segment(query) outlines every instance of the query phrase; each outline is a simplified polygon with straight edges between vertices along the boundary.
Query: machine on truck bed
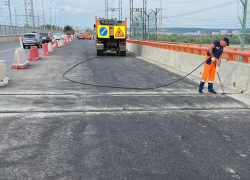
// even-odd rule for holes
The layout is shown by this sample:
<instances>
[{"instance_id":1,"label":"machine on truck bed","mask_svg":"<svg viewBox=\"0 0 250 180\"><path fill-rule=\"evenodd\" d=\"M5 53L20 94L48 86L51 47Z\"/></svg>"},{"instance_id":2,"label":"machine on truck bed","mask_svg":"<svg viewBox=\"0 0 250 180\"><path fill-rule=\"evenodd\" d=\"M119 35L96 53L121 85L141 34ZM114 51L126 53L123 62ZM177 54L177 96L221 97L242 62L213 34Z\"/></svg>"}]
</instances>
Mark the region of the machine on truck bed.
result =
<instances>
[{"instance_id":1,"label":"machine on truck bed","mask_svg":"<svg viewBox=\"0 0 250 180\"><path fill-rule=\"evenodd\" d=\"M126 55L126 47L127 27L127 19L124 21L113 19L106 19L102 18L97 19L96 17L96 25L95 23L94 27L96 30L97 35L96 44L97 42L96 47L97 55L104 55L104 52L109 50L112 51L116 51L117 55L124 56Z\"/></svg>"},{"instance_id":2,"label":"machine on truck bed","mask_svg":"<svg viewBox=\"0 0 250 180\"><path fill-rule=\"evenodd\" d=\"M86 39L90 39L91 40L92 39L92 35L89 33L86 34Z\"/></svg>"}]
</instances>

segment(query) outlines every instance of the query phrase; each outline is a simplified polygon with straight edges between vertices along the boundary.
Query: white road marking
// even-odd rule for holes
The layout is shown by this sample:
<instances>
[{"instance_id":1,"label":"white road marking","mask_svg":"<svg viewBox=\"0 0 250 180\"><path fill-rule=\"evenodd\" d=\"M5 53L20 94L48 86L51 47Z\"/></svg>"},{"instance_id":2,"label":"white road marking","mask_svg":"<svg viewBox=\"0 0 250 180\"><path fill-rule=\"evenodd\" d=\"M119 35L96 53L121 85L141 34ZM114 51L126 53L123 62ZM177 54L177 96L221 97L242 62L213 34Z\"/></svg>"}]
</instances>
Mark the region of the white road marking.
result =
<instances>
[{"instance_id":1,"label":"white road marking","mask_svg":"<svg viewBox=\"0 0 250 180\"><path fill-rule=\"evenodd\" d=\"M13 48L11 49L0 51L0 53L11 51L16 49L18 48Z\"/></svg>"}]
</instances>

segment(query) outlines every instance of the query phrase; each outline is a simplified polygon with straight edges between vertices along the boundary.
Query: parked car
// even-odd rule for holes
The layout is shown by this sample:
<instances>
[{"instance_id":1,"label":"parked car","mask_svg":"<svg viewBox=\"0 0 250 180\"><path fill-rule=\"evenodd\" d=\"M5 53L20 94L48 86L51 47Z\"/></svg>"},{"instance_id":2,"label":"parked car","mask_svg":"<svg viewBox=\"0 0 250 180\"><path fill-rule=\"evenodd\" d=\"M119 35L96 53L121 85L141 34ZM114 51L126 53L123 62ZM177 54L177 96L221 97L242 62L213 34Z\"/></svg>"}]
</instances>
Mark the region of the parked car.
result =
<instances>
[{"instance_id":1,"label":"parked car","mask_svg":"<svg viewBox=\"0 0 250 180\"><path fill-rule=\"evenodd\" d=\"M62 38L62 37L61 33L58 33L54 34L52 38L56 40L61 40Z\"/></svg>"},{"instance_id":2,"label":"parked car","mask_svg":"<svg viewBox=\"0 0 250 180\"><path fill-rule=\"evenodd\" d=\"M40 36L42 40L42 43L45 43L52 42L52 36L50 32L45 32L47 33L40 33Z\"/></svg>"},{"instance_id":3,"label":"parked car","mask_svg":"<svg viewBox=\"0 0 250 180\"><path fill-rule=\"evenodd\" d=\"M42 47L42 40L39 36L38 33L26 33L22 39L23 48L33 46Z\"/></svg>"},{"instance_id":4,"label":"parked car","mask_svg":"<svg viewBox=\"0 0 250 180\"><path fill-rule=\"evenodd\" d=\"M32 34L36 34L39 38L40 37L40 33L38 33L34 31L33 30Z\"/></svg>"},{"instance_id":5,"label":"parked car","mask_svg":"<svg viewBox=\"0 0 250 180\"><path fill-rule=\"evenodd\" d=\"M83 39L85 38L83 33L80 33L78 38L79 40L81 39L85 40Z\"/></svg>"}]
</instances>

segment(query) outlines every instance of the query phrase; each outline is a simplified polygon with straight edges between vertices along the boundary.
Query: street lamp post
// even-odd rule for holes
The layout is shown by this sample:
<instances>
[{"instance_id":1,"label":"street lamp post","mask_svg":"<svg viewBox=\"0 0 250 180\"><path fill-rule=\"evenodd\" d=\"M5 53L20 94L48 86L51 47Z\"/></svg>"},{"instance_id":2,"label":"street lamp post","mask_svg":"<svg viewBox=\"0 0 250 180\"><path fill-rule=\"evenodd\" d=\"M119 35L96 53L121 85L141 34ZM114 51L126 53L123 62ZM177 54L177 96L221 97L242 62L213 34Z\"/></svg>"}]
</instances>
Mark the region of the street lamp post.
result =
<instances>
[{"instance_id":1,"label":"street lamp post","mask_svg":"<svg viewBox=\"0 0 250 180\"><path fill-rule=\"evenodd\" d=\"M60 21L61 23L60 18L60 14L62 10L63 10L65 9L61 9L59 12L59 17L58 15L59 23L59 32L60 30L60 26L61 24Z\"/></svg>"},{"instance_id":2,"label":"street lamp post","mask_svg":"<svg viewBox=\"0 0 250 180\"><path fill-rule=\"evenodd\" d=\"M62 19L62 26L65 27L65 18L70 14L67 12L64 14L62 14L62 18L64 18L64 22Z\"/></svg>"},{"instance_id":3,"label":"street lamp post","mask_svg":"<svg viewBox=\"0 0 250 180\"><path fill-rule=\"evenodd\" d=\"M52 24L51 11L51 2L55 0L51 0L50 5L50 18L51 28L51 32L52 30Z\"/></svg>"},{"instance_id":4,"label":"street lamp post","mask_svg":"<svg viewBox=\"0 0 250 180\"><path fill-rule=\"evenodd\" d=\"M56 10L57 6L58 6L62 3L60 2L55 8L55 31L56 29Z\"/></svg>"},{"instance_id":5,"label":"street lamp post","mask_svg":"<svg viewBox=\"0 0 250 180\"><path fill-rule=\"evenodd\" d=\"M62 27L62 31L63 29L63 23L62 18L65 12L68 13L65 11L63 12L62 12L59 18L60 18L60 23Z\"/></svg>"},{"instance_id":6,"label":"street lamp post","mask_svg":"<svg viewBox=\"0 0 250 180\"><path fill-rule=\"evenodd\" d=\"M71 16L67 16L65 19L65 26L68 25L67 22L70 17Z\"/></svg>"}]
</instances>

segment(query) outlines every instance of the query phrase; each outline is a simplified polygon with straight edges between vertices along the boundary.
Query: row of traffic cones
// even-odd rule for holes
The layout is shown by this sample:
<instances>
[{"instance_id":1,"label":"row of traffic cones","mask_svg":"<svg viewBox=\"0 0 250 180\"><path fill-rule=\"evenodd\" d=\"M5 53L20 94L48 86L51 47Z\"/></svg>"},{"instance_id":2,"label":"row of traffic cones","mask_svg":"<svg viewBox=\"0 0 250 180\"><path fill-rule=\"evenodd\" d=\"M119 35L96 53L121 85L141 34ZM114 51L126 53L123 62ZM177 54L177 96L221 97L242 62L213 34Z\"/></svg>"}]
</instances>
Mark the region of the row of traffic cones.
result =
<instances>
[{"instance_id":1,"label":"row of traffic cones","mask_svg":"<svg viewBox=\"0 0 250 180\"><path fill-rule=\"evenodd\" d=\"M41 58L39 55L39 52L37 46L32 46L30 50L30 57L27 59L30 61L35 61ZM49 56L49 52L47 43L44 43L42 46L43 50L42 55L45 56Z\"/></svg>"}]
</instances>

